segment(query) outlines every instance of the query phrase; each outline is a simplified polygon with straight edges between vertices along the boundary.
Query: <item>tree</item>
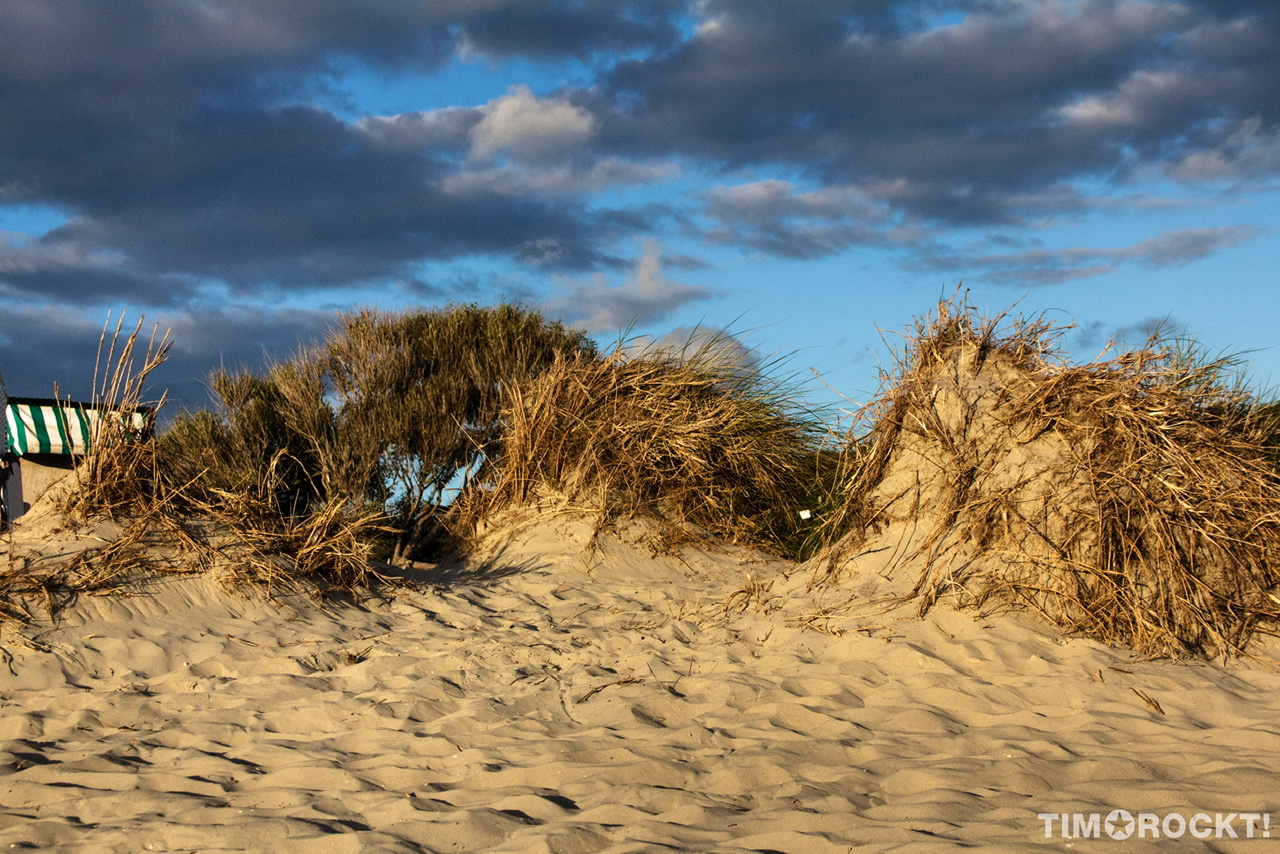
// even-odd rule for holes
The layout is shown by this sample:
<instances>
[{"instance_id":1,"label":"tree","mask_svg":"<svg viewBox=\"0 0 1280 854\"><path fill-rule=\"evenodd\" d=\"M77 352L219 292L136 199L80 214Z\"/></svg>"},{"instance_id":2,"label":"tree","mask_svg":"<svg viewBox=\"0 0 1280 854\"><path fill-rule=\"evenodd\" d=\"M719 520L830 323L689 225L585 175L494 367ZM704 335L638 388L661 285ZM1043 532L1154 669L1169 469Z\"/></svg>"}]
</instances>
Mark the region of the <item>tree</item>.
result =
<instances>
[{"instance_id":1,"label":"tree","mask_svg":"<svg viewBox=\"0 0 1280 854\"><path fill-rule=\"evenodd\" d=\"M272 365L263 376L215 371L209 383L220 404L215 411L186 414L163 437L170 475L176 481L275 502L285 515L341 503L354 510L372 503L384 507L396 532L392 561L407 561L443 530L449 487L468 479L500 450L503 389L530 378L561 355L579 353L595 356L595 347L584 334L547 320L535 311L506 304L495 307L466 305L402 314L366 311L344 316L322 344L299 350L292 358Z\"/></svg>"},{"instance_id":2,"label":"tree","mask_svg":"<svg viewBox=\"0 0 1280 854\"><path fill-rule=\"evenodd\" d=\"M348 451L348 459L365 458L376 448L376 466L385 490L383 495L398 529L393 561L407 560L440 533L449 486L472 477L482 464L499 452L502 425L499 419L505 387L534 375L560 355L577 352L595 355L595 347L583 333L545 319L536 311L506 304L496 307L460 305L437 311L400 314L366 311L346 316L324 345L323 368L330 384L341 443L362 445L363 454Z\"/></svg>"}]
</instances>

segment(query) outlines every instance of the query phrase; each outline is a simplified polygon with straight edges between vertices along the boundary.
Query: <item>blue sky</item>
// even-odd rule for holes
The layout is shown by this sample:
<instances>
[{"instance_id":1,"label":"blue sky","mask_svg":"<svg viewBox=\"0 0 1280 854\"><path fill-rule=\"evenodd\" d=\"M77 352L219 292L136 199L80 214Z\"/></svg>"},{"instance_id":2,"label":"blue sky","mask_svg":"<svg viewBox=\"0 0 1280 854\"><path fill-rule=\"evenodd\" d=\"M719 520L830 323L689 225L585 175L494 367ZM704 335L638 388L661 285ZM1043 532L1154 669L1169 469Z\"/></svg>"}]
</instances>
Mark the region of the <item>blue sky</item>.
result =
<instances>
[{"instance_id":1,"label":"blue sky","mask_svg":"<svg viewBox=\"0 0 1280 854\"><path fill-rule=\"evenodd\" d=\"M626 332L657 336L699 324L729 328L761 355L783 354L818 402L866 401L898 333L962 284L974 305L1075 322L1061 341L1075 359L1093 358L1111 338L1138 344L1155 324L1187 331L1212 352L1247 351L1255 384L1280 385L1274 278L1280 251L1280 2L1191 0L698 0L481 0L350 2L331 0L8 0L0 9L0 367L12 395L87 394L98 335L109 310L172 327L175 351L156 379L180 406L204 406L203 377L218 364L254 368L325 332L343 310L517 301L587 329L606 345Z\"/></svg>"}]
</instances>

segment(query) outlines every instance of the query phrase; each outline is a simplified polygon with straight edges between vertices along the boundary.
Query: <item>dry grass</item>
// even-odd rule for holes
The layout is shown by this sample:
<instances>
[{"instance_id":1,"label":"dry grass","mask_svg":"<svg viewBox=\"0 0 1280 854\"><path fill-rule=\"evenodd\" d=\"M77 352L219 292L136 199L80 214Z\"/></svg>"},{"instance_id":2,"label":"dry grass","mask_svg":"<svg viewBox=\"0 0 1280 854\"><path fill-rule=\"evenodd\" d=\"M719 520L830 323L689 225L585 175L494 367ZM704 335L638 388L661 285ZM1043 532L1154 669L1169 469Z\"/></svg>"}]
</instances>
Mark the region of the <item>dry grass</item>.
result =
<instances>
[{"instance_id":1,"label":"dry grass","mask_svg":"<svg viewBox=\"0 0 1280 854\"><path fill-rule=\"evenodd\" d=\"M0 619L28 620L30 603L39 603L49 612L78 595L108 593L150 575L189 571L200 566L200 560L174 560L164 545L185 546L194 542L181 523L173 492L164 488L159 477L153 432L155 414L164 401L147 401L144 392L148 377L164 362L172 343L154 327L148 339L142 337L143 319L127 335L122 314L113 329L109 318L100 337L91 403L85 414L90 427L88 453L69 477L71 488L59 489L54 506L70 526L111 533L100 545L76 550L66 559L14 555L13 531L8 534L8 567L0 576Z\"/></svg>"},{"instance_id":2,"label":"dry grass","mask_svg":"<svg viewBox=\"0 0 1280 854\"><path fill-rule=\"evenodd\" d=\"M835 542L826 558L832 581L854 552L871 550L893 536L903 564L920 570L908 595L919 600L921 613L949 593L965 604L1025 604L1068 632L1081 632L1152 655L1218 654L1242 650L1255 629L1277 618L1280 546L1280 485L1269 457L1272 434L1263 410L1241 385L1230 383L1227 361L1187 359L1184 348L1152 339L1143 349L1086 365L1063 365L1055 354L1056 329L1041 321L981 320L972 309L942 302L935 316L916 325L906 353L865 415L872 429L851 445L842 465L844 508L828 529Z\"/></svg>"},{"instance_id":3,"label":"dry grass","mask_svg":"<svg viewBox=\"0 0 1280 854\"><path fill-rule=\"evenodd\" d=\"M210 378L218 409L181 415L161 438L166 470L175 481L192 482L207 491L236 492L267 476L277 484L280 503L302 514L335 503L381 503L387 518L389 559L401 563L419 558L437 544L447 495L459 479L472 475L504 427L498 419L504 386L535 373L559 354L595 351L584 335L543 319L537 312L507 305L491 308L463 305L435 311L394 314L370 311L344 316L321 345L303 349L259 375L219 371Z\"/></svg>"},{"instance_id":4,"label":"dry grass","mask_svg":"<svg viewBox=\"0 0 1280 854\"><path fill-rule=\"evenodd\" d=\"M69 493L62 509L68 516L83 519L103 515L113 517L154 500L153 490L158 484L153 436L155 414L165 401L147 401L144 392L148 377L166 360L171 344L167 331L158 338L158 327L153 328L144 351L138 350L144 320L140 318L132 332L124 337L124 317L122 313L109 339L110 318L104 327L99 343L90 416L90 451L75 472L80 487Z\"/></svg>"},{"instance_id":5,"label":"dry grass","mask_svg":"<svg viewBox=\"0 0 1280 854\"><path fill-rule=\"evenodd\" d=\"M484 517L502 508L541 501L597 514L602 525L622 517L642 515L665 522L665 534L696 529L731 542L779 552L794 548L799 532L797 513L813 489L818 423L788 390L756 373L719 361L711 350L684 360L661 352L628 359L619 351L607 358L561 358L531 381L509 388L503 418L505 429L498 455L486 477L460 499L458 530L465 536Z\"/></svg>"},{"instance_id":6,"label":"dry grass","mask_svg":"<svg viewBox=\"0 0 1280 854\"><path fill-rule=\"evenodd\" d=\"M344 500L329 500L303 514L283 513L278 501L279 485L268 480L232 491L214 490L203 494L197 506L198 512L229 538L223 556L234 558L227 564L230 586L251 584L268 590L291 587L304 580L319 594L352 593L368 588L374 580L385 580L370 568L374 536L385 529L385 516L377 506Z\"/></svg>"},{"instance_id":7,"label":"dry grass","mask_svg":"<svg viewBox=\"0 0 1280 854\"><path fill-rule=\"evenodd\" d=\"M103 595L127 590L135 583L159 576L204 571L212 565L212 553L193 537L173 507L158 500L132 512L119 514L119 522L101 518L80 537L62 535L60 546L48 551L41 543L24 538L19 549L11 532L6 539L6 567L0 571L0 621L28 622L32 617L31 607L37 606L50 616L80 595ZM85 547L88 542L101 543Z\"/></svg>"},{"instance_id":8,"label":"dry grass","mask_svg":"<svg viewBox=\"0 0 1280 854\"><path fill-rule=\"evenodd\" d=\"M167 356L169 339L154 332L144 351L141 346L142 322L126 337L121 319L112 334L109 323L101 338L92 407L94 412L90 451L48 504L64 521L46 534L66 542L45 556L39 544L7 534L7 567L0 570L0 621L28 621L34 606L51 614L78 595L111 593L157 575L206 571L218 565L228 587L253 585L268 591L301 585L318 594L361 591L379 577L369 567L374 538L385 530L381 511L356 499L329 500L296 514L281 506L280 494L289 483L282 476L290 459L278 449L264 468L242 460L237 470L229 460L159 453L152 432L155 415L164 401L143 404L144 383ZM270 431L269 417L259 410L245 416L264 434ZM210 471L237 476L224 488L209 485ZM262 436L254 434L237 449L267 452L269 445L249 447ZM196 418L186 425L187 431L201 431L208 423ZM37 522L46 510L30 514L19 526ZM208 447L207 443L187 441L187 447ZM102 544L82 547L94 539Z\"/></svg>"}]
</instances>

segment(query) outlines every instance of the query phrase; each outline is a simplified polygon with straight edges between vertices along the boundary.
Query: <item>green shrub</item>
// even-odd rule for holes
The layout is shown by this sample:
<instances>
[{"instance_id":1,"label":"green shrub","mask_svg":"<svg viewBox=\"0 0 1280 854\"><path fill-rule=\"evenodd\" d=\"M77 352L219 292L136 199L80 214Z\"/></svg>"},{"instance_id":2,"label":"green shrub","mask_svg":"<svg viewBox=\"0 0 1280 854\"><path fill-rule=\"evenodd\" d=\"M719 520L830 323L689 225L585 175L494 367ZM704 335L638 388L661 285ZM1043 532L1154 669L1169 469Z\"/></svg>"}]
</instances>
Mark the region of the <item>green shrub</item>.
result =
<instances>
[{"instance_id":1,"label":"green shrub","mask_svg":"<svg viewBox=\"0 0 1280 854\"><path fill-rule=\"evenodd\" d=\"M482 307L462 304L442 310L401 314L367 311L345 316L324 342L270 367L264 375L216 373L210 385L219 402L215 411L191 413L179 418L163 439L170 477L210 490L253 491L258 502L274 491L284 513L307 503L312 511L346 502L356 509L370 504L381 505L394 534L389 556L396 563L413 558L444 533L443 520L451 486L467 479L498 450L503 389L567 354L595 353L586 336L517 306Z\"/></svg>"}]
</instances>

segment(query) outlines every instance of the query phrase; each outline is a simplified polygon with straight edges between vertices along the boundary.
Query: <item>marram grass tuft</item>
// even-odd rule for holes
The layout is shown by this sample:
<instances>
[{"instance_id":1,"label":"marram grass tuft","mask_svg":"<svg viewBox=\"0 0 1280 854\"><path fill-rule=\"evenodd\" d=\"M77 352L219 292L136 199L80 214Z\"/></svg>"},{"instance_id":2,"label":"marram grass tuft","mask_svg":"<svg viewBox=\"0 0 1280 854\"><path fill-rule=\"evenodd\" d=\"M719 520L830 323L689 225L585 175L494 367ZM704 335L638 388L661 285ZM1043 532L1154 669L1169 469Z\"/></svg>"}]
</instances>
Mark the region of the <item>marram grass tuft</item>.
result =
<instances>
[{"instance_id":1,"label":"marram grass tuft","mask_svg":"<svg viewBox=\"0 0 1280 854\"><path fill-rule=\"evenodd\" d=\"M1061 628L1156 656L1215 655L1242 651L1255 629L1273 624L1280 609L1275 593L1280 579L1280 486L1272 460L1274 428L1264 408L1239 384L1224 382L1224 362L1185 359L1185 349L1154 339L1140 349L1086 365L1066 365L1055 355L1055 329L1042 321L982 319L969 307L943 302L934 316L918 324L903 357L864 416L870 432L851 443L842 463L844 506L832 523L824 583L836 583L852 569L892 553L894 565L877 569L908 577L898 593L918 601L922 613L948 593L965 605L1027 605Z\"/></svg>"},{"instance_id":2,"label":"marram grass tuft","mask_svg":"<svg viewBox=\"0 0 1280 854\"><path fill-rule=\"evenodd\" d=\"M621 518L641 515L664 524L668 532L698 530L733 543L783 553L796 550L804 538L798 512L816 491L817 444L823 433L820 421L800 404L796 394L761 373L717 358L717 348L709 347L688 357L659 351L628 357L621 349L606 358L561 358L530 381L510 387L503 416L505 431L493 465L463 497L458 525L464 535L482 518L505 507L538 502L596 513L603 524Z\"/></svg>"}]
</instances>

